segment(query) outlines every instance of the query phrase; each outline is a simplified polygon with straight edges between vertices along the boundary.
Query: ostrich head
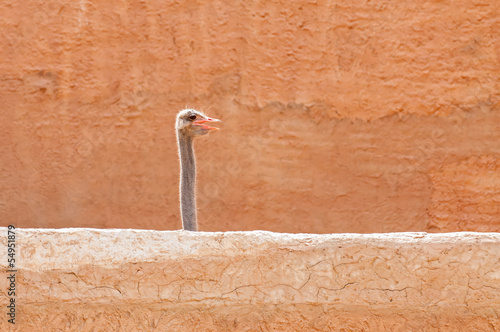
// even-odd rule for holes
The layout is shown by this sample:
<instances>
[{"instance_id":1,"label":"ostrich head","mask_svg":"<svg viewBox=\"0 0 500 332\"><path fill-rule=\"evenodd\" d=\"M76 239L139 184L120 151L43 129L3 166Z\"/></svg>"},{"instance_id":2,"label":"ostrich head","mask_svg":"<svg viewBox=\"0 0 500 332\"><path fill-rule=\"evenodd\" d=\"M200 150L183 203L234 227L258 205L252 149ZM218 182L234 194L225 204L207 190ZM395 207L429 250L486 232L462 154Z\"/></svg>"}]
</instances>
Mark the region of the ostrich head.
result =
<instances>
[{"instance_id":1,"label":"ostrich head","mask_svg":"<svg viewBox=\"0 0 500 332\"><path fill-rule=\"evenodd\" d=\"M220 120L211 118L198 111L191 109L186 109L182 111L177 115L176 130L184 135L192 137L203 136L214 130L219 130L219 128L213 127L206 124L208 122L220 122Z\"/></svg>"}]
</instances>

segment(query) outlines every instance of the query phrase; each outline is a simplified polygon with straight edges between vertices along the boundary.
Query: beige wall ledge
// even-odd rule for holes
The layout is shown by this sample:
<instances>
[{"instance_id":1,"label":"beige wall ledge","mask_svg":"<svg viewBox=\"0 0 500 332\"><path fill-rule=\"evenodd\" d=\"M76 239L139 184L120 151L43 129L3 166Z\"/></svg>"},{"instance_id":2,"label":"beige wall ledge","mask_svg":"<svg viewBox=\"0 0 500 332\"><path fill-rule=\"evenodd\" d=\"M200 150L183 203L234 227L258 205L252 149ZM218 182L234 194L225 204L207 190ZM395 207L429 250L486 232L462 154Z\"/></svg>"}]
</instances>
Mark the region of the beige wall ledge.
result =
<instances>
[{"instance_id":1,"label":"beige wall ledge","mask_svg":"<svg viewBox=\"0 0 500 332\"><path fill-rule=\"evenodd\" d=\"M443 233L331 234L326 235L273 233L260 231L216 233L117 229L76 229L16 229L18 271L16 275L17 303L16 325L8 324L5 313L0 321L0 330L26 331L43 325L49 330L60 329L64 331L117 330L153 331L196 330L341 330L345 331L378 330L405 331L413 329L458 331L466 328L484 331L500 331L500 233ZM0 266L6 275L6 228L2 228L0 242L5 254ZM3 284L1 291L2 304L8 303L6 278L2 278Z\"/></svg>"}]
</instances>

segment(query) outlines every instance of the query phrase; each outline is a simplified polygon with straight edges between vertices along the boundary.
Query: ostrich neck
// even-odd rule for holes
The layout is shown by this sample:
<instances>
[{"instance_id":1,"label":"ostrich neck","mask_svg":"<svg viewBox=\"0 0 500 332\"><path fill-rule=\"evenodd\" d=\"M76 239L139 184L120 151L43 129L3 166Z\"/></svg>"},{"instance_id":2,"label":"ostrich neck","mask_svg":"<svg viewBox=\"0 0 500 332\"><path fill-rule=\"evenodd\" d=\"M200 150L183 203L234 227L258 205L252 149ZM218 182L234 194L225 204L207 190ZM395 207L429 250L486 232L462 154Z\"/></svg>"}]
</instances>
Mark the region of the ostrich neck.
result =
<instances>
[{"instance_id":1,"label":"ostrich neck","mask_svg":"<svg viewBox=\"0 0 500 332\"><path fill-rule=\"evenodd\" d=\"M180 190L181 212L183 226L184 230L197 231L196 205L195 196L196 167L193 146L193 138L182 134L179 130L178 135L178 139L181 171L180 180Z\"/></svg>"}]
</instances>

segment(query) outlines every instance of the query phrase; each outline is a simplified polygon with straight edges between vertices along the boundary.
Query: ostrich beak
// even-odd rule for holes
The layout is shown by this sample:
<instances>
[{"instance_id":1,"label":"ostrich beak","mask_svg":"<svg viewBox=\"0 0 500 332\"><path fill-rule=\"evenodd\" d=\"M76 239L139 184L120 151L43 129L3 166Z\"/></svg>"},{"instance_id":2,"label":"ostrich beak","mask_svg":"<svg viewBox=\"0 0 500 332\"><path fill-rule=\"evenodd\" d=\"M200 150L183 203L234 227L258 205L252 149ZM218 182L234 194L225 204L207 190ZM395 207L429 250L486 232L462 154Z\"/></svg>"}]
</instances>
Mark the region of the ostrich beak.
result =
<instances>
[{"instance_id":1,"label":"ostrich beak","mask_svg":"<svg viewBox=\"0 0 500 332\"><path fill-rule=\"evenodd\" d=\"M206 117L207 118L195 121L194 120L194 124L208 130L219 130L219 128L213 127L204 124L207 122L221 122L220 120L212 118Z\"/></svg>"}]
</instances>

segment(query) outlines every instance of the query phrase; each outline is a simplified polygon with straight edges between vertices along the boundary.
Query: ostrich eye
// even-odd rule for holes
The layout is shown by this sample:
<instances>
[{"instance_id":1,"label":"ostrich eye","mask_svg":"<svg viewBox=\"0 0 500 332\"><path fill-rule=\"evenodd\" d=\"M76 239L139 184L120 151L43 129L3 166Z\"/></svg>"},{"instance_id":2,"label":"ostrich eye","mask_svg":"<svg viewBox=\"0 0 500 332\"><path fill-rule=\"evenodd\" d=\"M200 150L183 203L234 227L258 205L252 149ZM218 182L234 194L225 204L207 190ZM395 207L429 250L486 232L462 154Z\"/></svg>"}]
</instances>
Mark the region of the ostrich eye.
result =
<instances>
[{"instance_id":1,"label":"ostrich eye","mask_svg":"<svg viewBox=\"0 0 500 332\"><path fill-rule=\"evenodd\" d=\"M191 115L187 118L189 118L189 120L195 120L196 119L196 115Z\"/></svg>"}]
</instances>

